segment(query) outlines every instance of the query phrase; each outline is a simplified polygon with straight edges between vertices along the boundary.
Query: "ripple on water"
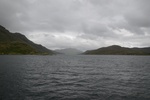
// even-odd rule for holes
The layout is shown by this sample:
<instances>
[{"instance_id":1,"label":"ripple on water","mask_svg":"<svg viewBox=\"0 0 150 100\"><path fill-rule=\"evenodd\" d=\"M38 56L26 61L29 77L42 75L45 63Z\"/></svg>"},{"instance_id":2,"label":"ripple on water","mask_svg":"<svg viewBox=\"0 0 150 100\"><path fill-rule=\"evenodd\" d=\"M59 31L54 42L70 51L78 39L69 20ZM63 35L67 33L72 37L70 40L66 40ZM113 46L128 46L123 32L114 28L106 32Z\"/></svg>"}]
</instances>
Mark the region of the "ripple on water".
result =
<instances>
[{"instance_id":1,"label":"ripple on water","mask_svg":"<svg viewBox=\"0 0 150 100\"><path fill-rule=\"evenodd\" d=\"M150 100L150 88L149 86L150 82L149 76L150 78L150 57L148 56L93 56L86 56L82 55L78 56L66 56L60 55L62 56L10 56L0 57L0 80L2 88L0 93L2 96L2 100L8 100L12 97L12 100L100 100Z\"/></svg>"}]
</instances>

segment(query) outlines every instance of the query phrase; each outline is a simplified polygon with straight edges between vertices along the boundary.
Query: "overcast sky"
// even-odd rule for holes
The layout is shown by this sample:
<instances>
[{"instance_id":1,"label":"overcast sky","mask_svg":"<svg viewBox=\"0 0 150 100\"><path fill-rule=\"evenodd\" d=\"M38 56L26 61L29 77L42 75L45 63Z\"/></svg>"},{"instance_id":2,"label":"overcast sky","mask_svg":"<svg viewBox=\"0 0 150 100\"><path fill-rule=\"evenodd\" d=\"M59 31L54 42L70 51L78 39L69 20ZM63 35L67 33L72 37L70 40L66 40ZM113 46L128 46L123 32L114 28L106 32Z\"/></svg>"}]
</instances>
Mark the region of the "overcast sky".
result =
<instances>
[{"instance_id":1,"label":"overcast sky","mask_svg":"<svg viewBox=\"0 0 150 100\"><path fill-rule=\"evenodd\" d=\"M82 50L94 49L106 46L113 45L119 45L127 47L143 47L150 46L150 0L0 0L0 24L8 29L12 32L19 32L27 36L29 39L50 49L65 48L76 48Z\"/></svg>"}]
</instances>

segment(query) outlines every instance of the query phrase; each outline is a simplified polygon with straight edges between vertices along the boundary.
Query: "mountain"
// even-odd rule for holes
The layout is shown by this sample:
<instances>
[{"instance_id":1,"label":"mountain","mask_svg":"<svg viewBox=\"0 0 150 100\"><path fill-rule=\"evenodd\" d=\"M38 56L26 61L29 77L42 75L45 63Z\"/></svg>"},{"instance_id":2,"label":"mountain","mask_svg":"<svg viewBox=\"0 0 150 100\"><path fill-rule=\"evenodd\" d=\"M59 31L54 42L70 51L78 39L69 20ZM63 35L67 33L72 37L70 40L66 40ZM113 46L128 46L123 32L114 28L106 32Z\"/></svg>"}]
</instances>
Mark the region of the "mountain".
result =
<instances>
[{"instance_id":1,"label":"mountain","mask_svg":"<svg viewBox=\"0 0 150 100\"><path fill-rule=\"evenodd\" d=\"M12 33L7 30L7 29L0 25L0 54L54 54L54 52L53 51L48 49L41 45L37 44L36 44L28 39L28 38L23 35L19 33Z\"/></svg>"},{"instance_id":2,"label":"mountain","mask_svg":"<svg viewBox=\"0 0 150 100\"><path fill-rule=\"evenodd\" d=\"M83 53L83 54L88 55L150 55L150 47L142 48L131 48L123 47L116 45L111 45L113 46L104 47L94 50L89 50Z\"/></svg>"},{"instance_id":3,"label":"mountain","mask_svg":"<svg viewBox=\"0 0 150 100\"><path fill-rule=\"evenodd\" d=\"M72 48L68 48L64 49L58 49L54 51L61 54L70 55L77 55L82 53L82 51Z\"/></svg>"}]
</instances>

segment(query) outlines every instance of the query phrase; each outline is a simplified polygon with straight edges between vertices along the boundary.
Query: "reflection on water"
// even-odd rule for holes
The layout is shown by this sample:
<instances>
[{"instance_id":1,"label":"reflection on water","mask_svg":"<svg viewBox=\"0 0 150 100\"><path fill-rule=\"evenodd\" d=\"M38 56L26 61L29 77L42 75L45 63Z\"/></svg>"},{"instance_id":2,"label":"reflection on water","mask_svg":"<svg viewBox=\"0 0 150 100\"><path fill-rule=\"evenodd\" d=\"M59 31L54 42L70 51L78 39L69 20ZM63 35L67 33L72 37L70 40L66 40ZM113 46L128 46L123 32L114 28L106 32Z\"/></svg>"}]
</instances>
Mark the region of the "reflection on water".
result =
<instances>
[{"instance_id":1,"label":"reflection on water","mask_svg":"<svg viewBox=\"0 0 150 100\"><path fill-rule=\"evenodd\" d=\"M59 100L116 100L150 100L150 56L94 56L86 55L70 56L66 56L60 55L62 56L0 56L0 100Z\"/></svg>"}]
</instances>

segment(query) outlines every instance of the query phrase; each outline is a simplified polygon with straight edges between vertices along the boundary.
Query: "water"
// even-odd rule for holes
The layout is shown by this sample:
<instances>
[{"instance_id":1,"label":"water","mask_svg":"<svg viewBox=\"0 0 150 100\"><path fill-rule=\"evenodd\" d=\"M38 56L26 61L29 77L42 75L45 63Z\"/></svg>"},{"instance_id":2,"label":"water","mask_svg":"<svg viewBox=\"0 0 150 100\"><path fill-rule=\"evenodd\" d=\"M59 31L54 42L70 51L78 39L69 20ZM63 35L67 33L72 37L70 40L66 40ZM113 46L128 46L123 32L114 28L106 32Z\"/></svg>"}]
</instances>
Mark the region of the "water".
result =
<instances>
[{"instance_id":1,"label":"water","mask_svg":"<svg viewBox=\"0 0 150 100\"><path fill-rule=\"evenodd\" d=\"M75 56L65 56L61 55L53 56L15 56L0 56L0 100L150 100L150 56L102 56L79 55Z\"/></svg>"}]
</instances>

